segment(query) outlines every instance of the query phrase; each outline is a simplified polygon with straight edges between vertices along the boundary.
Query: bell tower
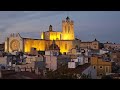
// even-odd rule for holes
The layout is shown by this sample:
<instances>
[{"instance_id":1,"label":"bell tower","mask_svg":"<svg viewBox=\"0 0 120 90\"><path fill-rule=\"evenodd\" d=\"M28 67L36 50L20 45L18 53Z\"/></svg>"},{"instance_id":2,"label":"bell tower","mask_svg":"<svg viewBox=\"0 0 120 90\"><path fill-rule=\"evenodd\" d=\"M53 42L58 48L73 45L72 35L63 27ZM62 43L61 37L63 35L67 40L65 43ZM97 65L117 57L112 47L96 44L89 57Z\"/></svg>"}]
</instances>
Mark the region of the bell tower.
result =
<instances>
[{"instance_id":1,"label":"bell tower","mask_svg":"<svg viewBox=\"0 0 120 90\"><path fill-rule=\"evenodd\" d=\"M52 31L52 25L49 26L49 31Z\"/></svg>"},{"instance_id":2,"label":"bell tower","mask_svg":"<svg viewBox=\"0 0 120 90\"><path fill-rule=\"evenodd\" d=\"M66 20L63 20L62 23L62 40L74 40L75 39L74 34L74 23L71 19L70 21L70 18L67 16Z\"/></svg>"}]
</instances>

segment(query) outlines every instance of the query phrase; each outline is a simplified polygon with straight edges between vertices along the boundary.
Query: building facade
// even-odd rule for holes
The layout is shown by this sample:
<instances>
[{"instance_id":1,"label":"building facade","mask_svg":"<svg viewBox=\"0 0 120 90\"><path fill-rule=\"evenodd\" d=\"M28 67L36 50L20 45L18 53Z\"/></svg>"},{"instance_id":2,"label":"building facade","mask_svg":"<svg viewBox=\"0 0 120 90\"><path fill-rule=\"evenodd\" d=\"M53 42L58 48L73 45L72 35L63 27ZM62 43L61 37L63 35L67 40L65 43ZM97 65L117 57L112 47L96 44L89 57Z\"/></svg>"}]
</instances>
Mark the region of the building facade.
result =
<instances>
[{"instance_id":1,"label":"building facade","mask_svg":"<svg viewBox=\"0 0 120 90\"><path fill-rule=\"evenodd\" d=\"M81 48L85 48L98 50L100 47L100 45L98 44L100 44L98 40L94 39L96 40L89 42L81 42L80 45Z\"/></svg>"},{"instance_id":2,"label":"building facade","mask_svg":"<svg viewBox=\"0 0 120 90\"><path fill-rule=\"evenodd\" d=\"M51 45L53 40L55 40L56 44L59 46L61 54L62 53L67 52L65 53L69 52L70 49L76 46L77 43L78 45L79 41L78 40L76 44L75 44L74 29L74 22L71 20L70 19L68 16L65 21L64 19L62 22L62 32L53 31L52 26L52 25L49 26L49 30L45 32L44 31L41 35L41 39L24 38L22 37L21 36L18 32L18 34L12 34L8 37L6 38L5 43L5 52L10 52L19 51L26 52L30 52L31 48L36 48L37 51L43 51L48 50L50 45Z\"/></svg>"},{"instance_id":3,"label":"building facade","mask_svg":"<svg viewBox=\"0 0 120 90\"><path fill-rule=\"evenodd\" d=\"M104 48L107 49L116 49L120 50L120 44L112 43L106 42L108 43L104 43Z\"/></svg>"},{"instance_id":4,"label":"building facade","mask_svg":"<svg viewBox=\"0 0 120 90\"><path fill-rule=\"evenodd\" d=\"M91 59L91 65L95 70L96 68L97 74L97 76L102 77L102 76L108 74L106 73L111 73L112 71L112 62L108 61L104 61L102 57L96 56L92 56Z\"/></svg>"},{"instance_id":5,"label":"building facade","mask_svg":"<svg viewBox=\"0 0 120 90\"><path fill-rule=\"evenodd\" d=\"M37 51L43 51L48 50L50 45L52 44L53 40L55 40L55 42L58 46L60 48L60 52L62 53L66 53L71 52L69 51L73 48L79 47L84 48L99 49L99 40L98 42L95 38L95 40L91 42L81 42L81 40L80 40L76 38L75 39L74 30L74 23L72 19L71 21L69 17L67 17L65 21L64 19L62 22L62 30L61 32L55 31L53 30L52 25L49 26L49 30L44 32L43 31L40 37L42 38L40 39L27 38L21 37L22 36L18 33L19 34L12 34L8 37L6 38L5 43L5 52L11 52L9 53L16 51L20 51L28 53L31 51L31 48L36 48Z\"/></svg>"}]
</instances>

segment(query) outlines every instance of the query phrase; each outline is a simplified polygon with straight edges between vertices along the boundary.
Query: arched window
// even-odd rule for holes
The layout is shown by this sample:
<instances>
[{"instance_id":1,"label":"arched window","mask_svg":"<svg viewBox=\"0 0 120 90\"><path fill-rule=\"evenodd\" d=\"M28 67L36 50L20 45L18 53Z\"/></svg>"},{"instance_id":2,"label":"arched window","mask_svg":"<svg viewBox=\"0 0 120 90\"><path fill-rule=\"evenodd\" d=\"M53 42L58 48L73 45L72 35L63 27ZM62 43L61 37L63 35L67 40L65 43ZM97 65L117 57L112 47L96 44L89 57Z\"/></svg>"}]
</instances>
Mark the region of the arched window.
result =
<instances>
[{"instance_id":1,"label":"arched window","mask_svg":"<svg viewBox=\"0 0 120 90\"><path fill-rule=\"evenodd\" d=\"M67 51L67 44L65 44L65 48Z\"/></svg>"},{"instance_id":2,"label":"arched window","mask_svg":"<svg viewBox=\"0 0 120 90\"><path fill-rule=\"evenodd\" d=\"M68 34L70 31L70 26L68 26Z\"/></svg>"},{"instance_id":3,"label":"arched window","mask_svg":"<svg viewBox=\"0 0 120 90\"><path fill-rule=\"evenodd\" d=\"M65 28L65 34L67 30L66 29L66 25Z\"/></svg>"}]
</instances>

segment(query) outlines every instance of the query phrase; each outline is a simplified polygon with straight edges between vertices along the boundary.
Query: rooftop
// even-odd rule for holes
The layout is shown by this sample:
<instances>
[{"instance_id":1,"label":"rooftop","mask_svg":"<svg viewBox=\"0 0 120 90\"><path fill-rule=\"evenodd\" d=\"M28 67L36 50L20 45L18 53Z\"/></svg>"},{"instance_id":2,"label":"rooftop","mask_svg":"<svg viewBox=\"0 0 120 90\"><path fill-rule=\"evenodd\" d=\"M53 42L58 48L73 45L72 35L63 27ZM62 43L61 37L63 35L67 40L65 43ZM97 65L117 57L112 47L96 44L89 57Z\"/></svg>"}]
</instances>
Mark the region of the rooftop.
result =
<instances>
[{"instance_id":1,"label":"rooftop","mask_svg":"<svg viewBox=\"0 0 120 90\"><path fill-rule=\"evenodd\" d=\"M7 73L3 75L5 76L1 79L39 79L38 75L35 74L30 72L14 72L13 74L13 72L10 74Z\"/></svg>"},{"instance_id":2,"label":"rooftop","mask_svg":"<svg viewBox=\"0 0 120 90\"><path fill-rule=\"evenodd\" d=\"M42 40L44 39L40 39L28 38L22 38L24 39L35 40Z\"/></svg>"},{"instance_id":3,"label":"rooftop","mask_svg":"<svg viewBox=\"0 0 120 90\"><path fill-rule=\"evenodd\" d=\"M67 65L60 68L55 71L60 71L64 70L66 74L67 73L73 73L80 74L86 69L90 66L90 63L85 63L87 64L77 66L76 68L68 68Z\"/></svg>"}]
</instances>

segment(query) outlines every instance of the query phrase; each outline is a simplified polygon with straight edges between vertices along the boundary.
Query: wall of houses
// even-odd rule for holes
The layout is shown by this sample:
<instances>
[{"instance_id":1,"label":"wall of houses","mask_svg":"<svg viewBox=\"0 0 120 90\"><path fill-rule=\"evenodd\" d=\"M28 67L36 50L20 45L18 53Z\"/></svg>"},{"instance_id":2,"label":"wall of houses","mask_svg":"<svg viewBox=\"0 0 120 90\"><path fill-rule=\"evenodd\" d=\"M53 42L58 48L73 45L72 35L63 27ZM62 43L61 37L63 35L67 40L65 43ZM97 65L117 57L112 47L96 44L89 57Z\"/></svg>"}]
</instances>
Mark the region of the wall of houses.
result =
<instances>
[{"instance_id":1,"label":"wall of houses","mask_svg":"<svg viewBox=\"0 0 120 90\"><path fill-rule=\"evenodd\" d=\"M111 73L112 71L112 62L107 62L103 60L103 59L96 56L97 57L91 57L91 66L95 69L97 70L97 74L98 76L102 76L106 74L107 73Z\"/></svg>"},{"instance_id":2,"label":"wall of houses","mask_svg":"<svg viewBox=\"0 0 120 90\"><path fill-rule=\"evenodd\" d=\"M46 61L46 68L50 69L48 70L53 70L53 71L57 69L57 57L55 56L51 56L47 55L49 56L45 55Z\"/></svg>"},{"instance_id":3,"label":"wall of houses","mask_svg":"<svg viewBox=\"0 0 120 90\"><path fill-rule=\"evenodd\" d=\"M7 65L7 57L0 57L0 64Z\"/></svg>"}]
</instances>

